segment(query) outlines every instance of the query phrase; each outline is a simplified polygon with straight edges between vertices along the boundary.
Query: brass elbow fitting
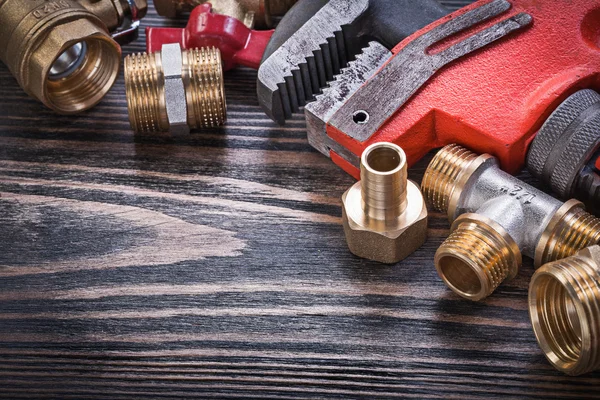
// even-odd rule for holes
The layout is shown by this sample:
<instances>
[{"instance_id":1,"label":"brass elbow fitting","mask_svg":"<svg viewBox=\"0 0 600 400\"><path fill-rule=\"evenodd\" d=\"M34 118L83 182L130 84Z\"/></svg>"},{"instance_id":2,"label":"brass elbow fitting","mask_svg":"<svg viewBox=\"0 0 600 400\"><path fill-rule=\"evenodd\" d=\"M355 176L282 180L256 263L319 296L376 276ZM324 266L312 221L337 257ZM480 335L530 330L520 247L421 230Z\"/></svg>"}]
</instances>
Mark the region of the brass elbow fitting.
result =
<instances>
[{"instance_id":1,"label":"brass elbow fitting","mask_svg":"<svg viewBox=\"0 0 600 400\"><path fill-rule=\"evenodd\" d=\"M109 32L125 37L132 32L128 24L146 14L146 0L28 0L0 0L0 60L6 64L21 86L27 93L58 113L71 114L86 110L97 104L111 88L118 75L121 51L119 46Z\"/></svg>"},{"instance_id":2,"label":"brass elbow fitting","mask_svg":"<svg viewBox=\"0 0 600 400\"><path fill-rule=\"evenodd\" d=\"M396 145L389 143L378 143L370 146L363 152L361 159L361 181L352 186L343 196L343 224L348 245L352 253L360 257L388 264L399 262L407 257L423 245L427 237L427 209L422 195L417 185L407 179L407 165L405 152Z\"/></svg>"},{"instance_id":3,"label":"brass elbow fitting","mask_svg":"<svg viewBox=\"0 0 600 400\"><path fill-rule=\"evenodd\" d=\"M438 211L447 212L452 225L451 234L436 253L435 264L439 275L454 292L468 299L476 301L486 298L503 282L514 277L521 266L523 255L533 258L536 268L548 262L569 257L585 247L600 243L600 220L585 211L583 204L573 199L564 203L506 173L499 168L496 159L489 155L477 155L457 145L451 145L442 149L430 163L423 180L422 189L426 198Z\"/></svg>"},{"instance_id":4,"label":"brass elbow fitting","mask_svg":"<svg viewBox=\"0 0 600 400\"><path fill-rule=\"evenodd\" d=\"M127 56L124 62L125 81L130 123L133 130L139 133L162 131L169 131L173 133L188 133L190 128L216 127L224 123L226 116L226 108L222 67L220 51L215 48L182 50L179 44L168 44L163 46L161 51L150 54L145 53Z\"/></svg>"},{"instance_id":5,"label":"brass elbow fitting","mask_svg":"<svg viewBox=\"0 0 600 400\"><path fill-rule=\"evenodd\" d=\"M268 28L273 26L273 18L282 16L295 4L297 0L154 0L156 10L159 15L172 18L183 12L189 12L195 7L206 2L210 2L213 7L213 11L218 14L228 15L241 21L251 29L255 27L264 28Z\"/></svg>"},{"instance_id":6,"label":"brass elbow fitting","mask_svg":"<svg viewBox=\"0 0 600 400\"><path fill-rule=\"evenodd\" d=\"M581 251L572 257L544 265L534 273L529 290L529 307L530 317L537 340L546 357L555 368L569 375L576 376L600 369L600 246L594 246Z\"/></svg>"}]
</instances>

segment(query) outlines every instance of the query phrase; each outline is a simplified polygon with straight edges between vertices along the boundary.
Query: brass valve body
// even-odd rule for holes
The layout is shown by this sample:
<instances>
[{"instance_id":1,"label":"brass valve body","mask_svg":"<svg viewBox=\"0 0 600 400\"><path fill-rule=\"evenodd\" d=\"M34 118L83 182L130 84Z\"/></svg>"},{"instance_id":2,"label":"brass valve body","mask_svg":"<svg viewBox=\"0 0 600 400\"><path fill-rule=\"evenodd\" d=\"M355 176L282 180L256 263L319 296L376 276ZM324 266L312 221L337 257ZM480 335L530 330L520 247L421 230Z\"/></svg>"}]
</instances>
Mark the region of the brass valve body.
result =
<instances>
[{"instance_id":1,"label":"brass valve body","mask_svg":"<svg viewBox=\"0 0 600 400\"><path fill-rule=\"evenodd\" d=\"M594 246L581 251L571 257L545 265L536 271L531 281L529 291L529 309L532 325L538 342L546 357L555 368L569 375L580 375L600 369L600 246Z\"/></svg>"},{"instance_id":2,"label":"brass valve body","mask_svg":"<svg viewBox=\"0 0 600 400\"><path fill-rule=\"evenodd\" d=\"M205 3L210 2L215 13L227 15L235 18L241 21L251 29L255 27L262 28L268 28L273 26L273 17L282 17L298 0L154 0L156 10L159 15L172 18L183 12L188 12L198 5Z\"/></svg>"},{"instance_id":3,"label":"brass valve body","mask_svg":"<svg viewBox=\"0 0 600 400\"><path fill-rule=\"evenodd\" d=\"M417 185L407 179L407 165L405 152L396 145L389 143L378 143L368 147L363 153L361 160L361 180L348 190L343 196L343 224L348 245L352 253L360 257L389 264L398 262L407 257L423 245L427 237L427 209L422 195Z\"/></svg>"},{"instance_id":4,"label":"brass valve body","mask_svg":"<svg viewBox=\"0 0 600 400\"><path fill-rule=\"evenodd\" d=\"M126 93L131 127L136 132L140 133L162 131L169 131L173 133L188 133L189 129L215 127L223 124L226 117L226 106L224 90L224 84L220 51L215 48L207 48L184 50L177 44L163 45L161 51L150 54L145 53L127 56L124 62Z\"/></svg>"},{"instance_id":5,"label":"brass valve body","mask_svg":"<svg viewBox=\"0 0 600 400\"><path fill-rule=\"evenodd\" d=\"M21 86L27 93L58 113L71 114L86 110L97 104L111 88L117 78L121 53L119 45L112 39L110 32L119 29L125 20L142 17L146 10L146 0L102 0L0 0L0 60L6 64Z\"/></svg>"},{"instance_id":6,"label":"brass valve body","mask_svg":"<svg viewBox=\"0 0 600 400\"><path fill-rule=\"evenodd\" d=\"M447 212L452 225L451 234L436 253L435 264L440 276L451 289L465 298L477 301L489 296L502 282L515 276L521 266L523 255L533 258L536 268L546 263L568 257L586 247L600 243L600 220L585 211L583 204L573 199L564 203L538 190L501 170L495 158L489 155L477 155L457 145L451 145L442 149L430 163L423 180L422 189L427 200L438 211Z\"/></svg>"}]
</instances>

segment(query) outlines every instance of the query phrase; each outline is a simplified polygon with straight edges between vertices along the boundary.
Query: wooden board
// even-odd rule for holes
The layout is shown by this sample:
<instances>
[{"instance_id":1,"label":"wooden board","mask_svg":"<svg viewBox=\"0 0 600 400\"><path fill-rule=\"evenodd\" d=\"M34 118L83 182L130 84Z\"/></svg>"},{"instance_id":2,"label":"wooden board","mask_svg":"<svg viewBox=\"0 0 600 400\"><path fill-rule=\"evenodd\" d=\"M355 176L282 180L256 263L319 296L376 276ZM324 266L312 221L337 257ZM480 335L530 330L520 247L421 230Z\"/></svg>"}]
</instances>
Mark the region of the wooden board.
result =
<instances>
[{"instance_id":1,"label":"wooden board","mask_svg":"<svg viewBox=\"0 0 600 400\"><path fill-rule=\"evenodd\" d=\"M262 114L255 97L255 72L241 69L227 74L228 127L174 139L166 135L134 136L129 128L122 77L100 106L78 117L58 117L28 97L19 88L4 66L0 70L0 398L118 399L155 398L446 398L600 398L600 374L571 379L553 370L539 350L528 320L526 292L533 269L528 260L517 279L502 287L490 300L477 304L461 300L444 287L433 267L434 253L448 233L448 223L442 214L432 214L429 242L406 262L389 267L358 259L348 252L340 224L340 196L354 181L307 144L304 121L299 116L282 129ZM151 10L145 25L182 25L158 18ZM420 182L427 159L409 172L412 179ZM125 48L126 52L144 50L143 34L139 42Z\"/></svg>"}]
</instances>

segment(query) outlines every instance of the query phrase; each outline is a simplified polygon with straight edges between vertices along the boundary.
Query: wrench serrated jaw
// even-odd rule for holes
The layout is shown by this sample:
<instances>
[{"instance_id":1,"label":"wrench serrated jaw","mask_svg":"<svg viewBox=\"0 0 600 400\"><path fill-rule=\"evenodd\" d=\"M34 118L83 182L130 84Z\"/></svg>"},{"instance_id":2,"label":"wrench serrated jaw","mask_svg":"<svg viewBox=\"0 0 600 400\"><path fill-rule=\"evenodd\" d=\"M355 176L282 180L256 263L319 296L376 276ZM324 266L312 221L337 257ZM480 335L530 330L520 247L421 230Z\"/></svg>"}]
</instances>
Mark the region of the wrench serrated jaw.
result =
<instances>
[{"instance_id":1,"label":"wrench serrated jaw","mask_svg":"<svg viewBox=\"0 0 600 400\"><path fill-rule=\"evenodd\" d=\"M384 63L392 57L392 53L384 46L376 42L370 42L368 46L357 56L355 60L349 63L348 67L342 70L340 75L336 76L335 80L331 82L329 87L323 89L323 93L317 96L315 101L305 106L305 113L307 124L308 141L312 146L323 154L329 157L329 151L332 146L331 140L327 134L327 122L358 89L370 78L375 74Z\"/></svg>"},{"instance_id":2,"label":"wrench serrated jaw","mask_svg":"<svg viewBox=\"0 0 600 400\"><path fill-rule=\"evenodd\" d=\"M260 65L258 73L258 85L257 90L259 102L268 116L278 123L282 124L303 106L314 98L353 57L351 46L344 39L343 29L357 22L369 7L369 0L331 0Z\"/></svg>"}]
</instances>

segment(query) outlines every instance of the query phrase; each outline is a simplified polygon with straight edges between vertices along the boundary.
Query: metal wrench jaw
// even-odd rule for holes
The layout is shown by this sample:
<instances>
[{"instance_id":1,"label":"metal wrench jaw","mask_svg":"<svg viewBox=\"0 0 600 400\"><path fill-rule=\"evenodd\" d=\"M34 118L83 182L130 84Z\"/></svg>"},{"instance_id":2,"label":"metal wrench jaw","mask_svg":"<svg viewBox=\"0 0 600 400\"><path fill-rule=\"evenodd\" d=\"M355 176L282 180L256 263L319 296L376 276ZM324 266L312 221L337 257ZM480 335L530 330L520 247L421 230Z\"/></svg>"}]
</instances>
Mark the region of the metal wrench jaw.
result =
<instances>
[{"instance_id":1,"label":"metal wrench jaw","mask_svg":"<svg viewBox=\"0 0 600 400\"><path fill-rule=\"evenodd\" d=\"M358 167L356 157L346 156L345 149L330 138L327 134L327 124L330 119L357 90L380 69L383 64L392 57L392 52L378 42L371 42L354 61L350 62L347 68L343 69L320 95L316 96L315 101L305 105L305 115L307 123L307 133L309 144L329 158L331 149L354 165Z\"/></svg>"},{"instance_id":2,"label":"metal wrench jaw","mask_svg":"<svg viewBox=\"0 0 600 400\"><path fill-rule=\"evenodd\" d=\"M343 28L354 25L368 9L369 0L358 0L350 2L342 0L330 0L286 41L263 60L258 73L258 99L266 114L275 121L282 124L310 100L333 78L348 61ZM281 25L285 26L285 18L295 18L294 12L297 6L282 20Z\"/></svg>"},{"instance_id":3,"label":"metal wrench jaw","mask_svg":"<svg viewBox=\"0 0 600 400\"><path fill-rule=\"evenodd\" d=\"M282 124L303 106L314 99L355 56L372 41L376 41L389 49L419 29L446 15L449 12L433 0L306 0L299 3L288 13L275 32L268 47L259 72L257 89L259 102L268 116L277 122Z\"/></svg>"}]
</instances>

